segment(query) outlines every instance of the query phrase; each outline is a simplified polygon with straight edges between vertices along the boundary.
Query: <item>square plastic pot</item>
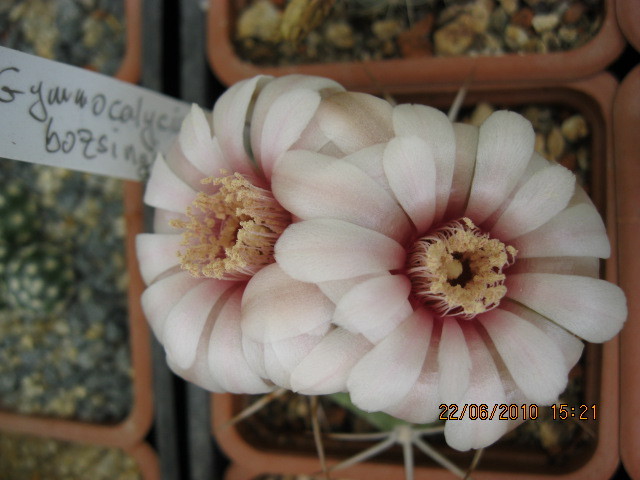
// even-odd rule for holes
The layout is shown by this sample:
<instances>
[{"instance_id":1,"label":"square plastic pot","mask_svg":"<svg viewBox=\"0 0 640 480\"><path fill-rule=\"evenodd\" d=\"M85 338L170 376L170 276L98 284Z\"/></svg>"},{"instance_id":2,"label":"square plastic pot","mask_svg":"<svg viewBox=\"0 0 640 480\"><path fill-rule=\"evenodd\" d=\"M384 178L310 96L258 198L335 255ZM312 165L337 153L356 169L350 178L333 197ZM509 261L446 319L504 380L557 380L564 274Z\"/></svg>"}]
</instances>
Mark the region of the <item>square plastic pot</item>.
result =
<instances>
[{"instance_id":1,"label":"square plastic pot","mask_svg":"<svg viewBox=\"0 0 640 480\"><path fill-rule=\"evenodd\" d=\"M549 81L560 82L577 80L598 73L615 60L624 48L625 42L619 29L616 14L616 0L606 0L603 22L599 32L585 44L576 49L544 54L524 54L510 53L498 56L423 57L359 62L323 63L270 67L258 66L243 60L236 54L232 40L237 13L234 0L210 0L208 8L207 33L207 53L211 69L224 84L230 85L240 80L262 74L278 76L296 73L328 77L337 81L350 90L359 89L393 88L403 86L462 84L469 78L473 78L475 84Z\"/></svg>"},{"instance_id":2,"label":"square plastic pot","mask_svg":"<svg viewBox=\"0 0 640 480\"><path fill-rule=\"evenodd\" d=\"M626 292L629 310L629 316L620 337L621 341L621 398L620 415L621 455L623 463L632 478L640 478L640 368L640 305L639 287L640 283L640 259L637 254L640 235L640 158L637 141L640 118L640 66L636 66L623 80L617 92L614 107L614 115L615 143L618 238L620 273L620 285Z\"/></svg>"},{"instance_id":3,"label":"square plastic pot","mask_svg":"<svg viewBox=\"0 0 640 480\"><path fill-rule=\"evenodd\" d=\"M153 406L151 376L151 359L149 331L140 304L140 297L144 288L143 282L138 270L137 260L135 254L135 236L143 231L142 184L135 182L124 182L124 214L126 226L126 240L125 249L129 274L128 301L128 325L131 366L133 373L132 383L133 403L126 418L115 424L100 424L80 421L20 414L7 411L0 411L0 429L11 432L50 437L55 439L125 448L138 444L147 433L151 425L153 416Z\"/></svg>"}]
</instances>

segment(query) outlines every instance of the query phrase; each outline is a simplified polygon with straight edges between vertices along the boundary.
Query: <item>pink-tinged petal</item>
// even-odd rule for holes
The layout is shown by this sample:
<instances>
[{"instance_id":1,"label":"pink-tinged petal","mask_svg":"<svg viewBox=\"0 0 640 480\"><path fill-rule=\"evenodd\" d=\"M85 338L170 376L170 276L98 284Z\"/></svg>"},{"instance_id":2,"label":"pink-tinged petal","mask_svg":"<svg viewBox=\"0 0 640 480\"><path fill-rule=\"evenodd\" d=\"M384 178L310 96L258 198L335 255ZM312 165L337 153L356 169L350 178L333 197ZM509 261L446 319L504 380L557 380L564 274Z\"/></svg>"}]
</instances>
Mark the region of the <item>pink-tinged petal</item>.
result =
<instances>
[{"instance_id":1,"label":"pink-tinged petal","mask_svg":"<svg viewBox=\"0 0 640 480\"><path fill-rule=\"evenodd\" d=\"M353 368L346 383L354 404L365 411L379 411L398 403L407 395L420 375L427 352L433 325L433 320L431 314L421 309L414 313L363 357Z\"/></svg>"},{"instance_id":2,"label":"pink-tinged petal","mask_svg":"<svg viewBox=\"0 0 640 480\"><path fill-rule=\"evenodd\" d=\"M571 333L528 308L520 304L507 300L503 300L500 305L499 309L508 311L531 323L553 340L564 356L566 370L568 371L577 363L581 356L584 346L583 342L577 337Z\"/></svg>"},{"instance_id":3,"label":"pink-tinged petal","mask_svg":"<svg viewBox=\"0 0 640 480\"><path fill-rule=\"evenodd\" d=\"M340 299L336 306L333 322L351 332L361 334L374 344L379 342L407 318L411 315L413 310L408 300L411 289L411 283L405 275L393 275L385 274L364 281L356 285Z\"/></svg>"},{"instance_id":4,"label":"pink-tinged petal","mask_svg":"<svg viewBox=\"0 0 640 480\"><path fill-rule=\"evenodd\" d=\"M144 291L141 297L142 308L153 332L158 340L163 343L164 324L172 307L190 290L206 280L199 278L195 278L186 272L181 271L173 275L165 277L155 282Z\"/></svg>"},{"instance_id":5,"label":"pink-tinged petal","mask_svg":"<svg viewBox=\"0 0 640 480\"><path fill-rule=\"evenodd\" d=\"M416 136L426 141L431 147L436 170L436 206L434 222L439 222L443 217L449 199L455 165L456 149L456 142L453 127L445 114L434 108L422 105L414 105L404 104L393 108L393 123L395 132L399 136Z\"/></svg>"},{"instance_id":6,"label":"pink-tinged petal","mask_svg":"<svg viewBox=\"0 0 640 480\"><path fill-rule=\"evenodd\" d=\"M403 247L392 239L379 233L344 221L332 219L313 219L290 225L283 233L275 245L275 256L282 269L293 278L305 282L319 282L344 279L401 268L404 264L406 255Z\"/></svg>"},{"instance_id":7,"label":"pink-tinged petal","mask_svg":"<svg viewBox=\"0 0 640 480\"><path fill-rule=\"evenodd\" d=\"M272 179L272 190L277 201L293 214L302 219L325 218L339 219L380 232L398 241L402 241L409 233L411 228L405 214L393 199L371 178L355 166L345 162L313 152L303 151L291 151L283 155Z\"/></svg>"},{"instance_id":8,"label":"pink-tinged petal","mask_svg":"<svg viewBox=\"0 0 640 480\"><path fill-rule=\"evenodd\" d=\"M165 271L179 264L177 253L179 251L183 236L174 234L148 234L144 233L136 236L136 250L140 271L144 281L148 286L159 275Z\"/></svg>"},{"instance_id":9,"label":"pink-tinged petal","mask_svg":"<svg viewBox=\"0 0 640 480\"><path fill-rule=\"evenodd\" d=\"M208 364L214 378L225 390L234 393L261 393L271 388L251 369L244 355L242 344L242 334L240 326L240 304L243 292L240 288L232 294L223 305L214 323L209 342Z\"/></svg>"},{"instance_id":10,"label":"pink-tinged petal","mask_svg":"<svg viewBox=\"0 0 640 480\"><path fill-rule=\"evenodd\" d=\"M271 77L261 75L236 83L219 98L214 107L213 116L213 130L225 159L231 171L246 174L252 174L254 170L252 163L245 148L245 128L249 120L249 115L258 92L270 81Z\"/></svg>"},{"instance_id":11,"label":"pink-tinged petal","mask_svg":"<svg viewBox=\"0 0 640 480\"><path fill-rule=\"evenodd\" d=\"M610 254L610 245L602 219L593 205L585 203L581 203L570 207L561 212L549 221L537 229L513 240L511 244L517 249L519 258L535 257L582 256L591 256L601 258L608 258Z\"/></svg>"},{"instance_id":12,"label":"pink-tinged petal","mask_svg":"<svg viewBox=\"0 0 640 480\"><path fill-rule=\"evenodd\" d=\"M555 401L560 393L565 389L568 379L568 370L562 367L564 360L563 355L559 348L547 335L532 324L509 312L500 309L496 309L478 316L479 321L483 325L515 382L525 395L533 402L545 404L549 404Z\"/></svg>"},{"instance_id":13,"label":"pink-tinged petal","mask_svg":"<svg viewBox=\"0 0 640 480\"><path fill-rule=\"evenodd\" d=\"M600 259L593 257L543 257L541 258L526 258L522 259L518 258L515 264L509 268L507 275L522 273L547 273L571 275L586 276L595 278L599 278Z\"/></svg>"},{"instance_id":14,"label":"pink-tinged petal","mask_svg":"<svg viewBox=\"0 0 640 480\"><path fill-rule=\"evenodd\" d=\"M242 334L242 346L245 358L251 369L259 376L264 379L268 379L268 375L265 368L264 349L264 344L259 342L255 342L246 335Z\"/></svg>"},{"instance_id":15,"label":"pink-tinged petal","mask_svg":"<svg viewBox=\"0 0 640 480\"><path fill-rule=\"evenodd\" d=\"M609 340L619 332L627 316L626 300L623 291L615 285L603 280L580 276L538 273L506 275L507 297L521 303L584 339L591 342L603 342Z\"/></svg>"},{"instance_id":16,"label":"pink-tinged petal","mask_svg":"<svg viewBox=\"0 0 640 480\"><path fill-rule=\"evenodd\" d=\"M342 297L355 286L368 279L377 277L380 274L371 274L340 280L321 282L317 283L318 286L323 293L336 305Z\"/></svg>"},{"instance_id":17,"label":"pink-tinged petal","mask_svg":"<svg viewBox=\"0 0 640 480\"><path fill-rule=\"evenodd\" d=\"M236 283L224 281L209 279L202 282L188 292L178 300L169 313L165 322L162 336L166 353L179 368L186 369L195 361L197 348L203 334L207 337L216 319L218 312L214 307L224 293ZM208 324L209 328L204 327Z\"/></svg>"},{"instance_id":18,"label":"pink-tinged petal","mask_svg":"<svg viewBox=\"0 0 640 480\"><path fill-rule=\"evenodd\" d=\"M194 190L198 191L202 190L202 187L212 187L209 185L204 185L200 182L206 177L194 166L187 160L179 146L178 142L174 142L171 146L168 154L164 157L167 164L171 171Z\"/></svg>"},{"instance_id":19,"label":"pink-tinged petal","mask_svg":"<svg viewBox=\"0 0 640 480\"><path fill-rule=\"evenodd\" d=\"M426 357L420 375L407 395L397 403L385 409L385 412L395 417L411 423L430 423L436 421L440 413L439 405L441 404L438 386L441 375L438 369L437 355L439 340L439 333L437 323L434 323L434 329L431 335Z\"/></svg>"},{"instance_id":20,"label":"pink-tinged petal","mask_svg":"<svg viewBox=\"0 0 640 480\"><path fill-rule=\"evenodd\" d=\"M352 334L343 329L337 328L328 333L299 364L293 371L291 377L291 387L293 391L308 395L324 395L344 391L346 387L346 382L352 368L372 346L363 336Z\"/></svg>"},{"instance_id":21,"label":"pink-tinged petal","mask_svg":"<svg viewBox=\"0 0 640 480\"><path fill-rule=\"evenodd\" d=\"M457 320L451 317L443 317L442 330L439 345L437 358L439 371L440 371L438 388L440 396L438 402L443 402L448 404L457 402L468 388L471 369L471 358L464 334Z\"/></svg>"},{"instance_id":22,"label":"pink-tinged petal","mask_svg":"<svg viewBox=\"0 0 640 480\"><path fill-rule=\"evenodd\" d=\"M197 105L193 104L190 112L184 119L178 138L180 148L186 158L204 177L217 175L221 169L229 168L223 157L218 144L213 138L211 127L203 111Z\"/></svg>"},{"instance_id":23,"label":"pink-tinged petal","mask_svg":"<svg viewBox=\"0 0 640 480\"><path fill-rule=\"evenodd\" d=\"M243 333L253 340L259 342L274 342L312 332L322 326L325 332L330 326L330 322L335 306L321 291L316 285L295 280L282 271L278 264L274 263L265 267L253 276L247 285L242 301L242 327Z\"/></svg>"},{"instance_id":24,"label":"pink-tinged petal","mask_svg":"<svg viewBox=\"0 0 640 480\"><path fill-rule=\"evenodd\" d=\"M356 166L374 180L380 186L391 195L393 195L385 174L383 164L383 155L386 147L386 143L374 145L364 148L342 158L342 160Z\"/></svg>"},{"instance_id":25,"label":"pink-tinged petal","mask_svg":"<svg viewBox=\"0 0 640 480\"><path fill-rule=\"evenodd\" d=\"M153 165L144 196L144 201L147 205L178 213L183 213L196 197L197 192L190 187L176 176L170 169L161 155L158 155Z\"/></svg>"},{"instance_id":26,"label":"pink-tinged petal","mask_svg":"<svg viewBox=\"0 0 640 480\"><path fill-rule=\"evenodd\" d=\"M390 186L396 198L413 222L418 232L426 232L433 222L436 205L436 169L431 148L427 143L415 136L397 137L390 141L385 149L383 159L383 167Z\"/></svg>"},{"instance_id":27,"label":"pink-tinged petal","mask_svg":"<svg viewBox=\"0 0 640 480\"><path fill-rule=\"evenodd\" d=\"M274 107L281 97L297 90L304 90L314 92L323 97L337 92L344 91L344 87L332 80L322 77L303 75L287 75L282 77L276 78L264 86L256 100L251 119L250 137L253 150L258 159L265 154L258 154L260 147L270 140L263 128L268 122L267 117L274 115L270 112L274 109L282 113L281 109L286 107L286 102L278 107ZM306 132L316 108L313 108L307 121L300 125ZM318 152L321 148L303 148ZM301 112L292 112L298 115L305 115ZM300 138L296 142L302 142L306 139ZM325 138L325 143L329 141Z\"/></svg>"},{"instance_id":28,"label":"pink-tinged petal","mask_svg":"<svg viewBox=\"0 0 640 480\"><path fill-rule=\"evenodd\" d=\"M490 233L503 241L507 241L536 229L551 219L566 207L573 195L575 183L575 177L572 172L560 165L552 165L534 174L516 193L505 211L493 227Z\"/></svg>"},{"instance_id":29,"label":"pink-tinged petal","mask_svg":"<svg viewBox=\"0 0 640 480\"><path fill-rule=\"evenodd\" d=\"M253 152L266 178L270 179L275 164L282 153L286 151L297 141L315 113L321 101L319 93L308 89L298 89L283 94L272 103L262 125L252 123L252 130L262 127L261 137L252 136L252 144Z\"/></svg>"},{"instance_id":30,"label":"pink-tinged petal","mask_svg":"<svg viewBox=\"0 0 640 480\"><path fill-rule=\"evenodd\" d=\"M508 430L507 422L499 419L497 414L492 420L472 420L468 414L462 414L463 406L486 404L491 411L494 405L507 404L507 397L503 383L490 353L476 329L475 325L465 325L464 332L470 352L472 367L469 387L457 404L458 408L457 415L459 420L448 420L445 424L445 439L450 446L461 451L482 448L495 442Z\"/></svg>"},{"instance_id":31,"label":"pink-tinged petal","mask_svg":"<svg viewBox=\"0 0 640 480\"><path fill-rule=\"evenodd\" d=\"M269 380L281 387L288 389L292 389L291 384L291 375L304 358L308 356L324 337L321 335L310 335L304 334L299 336L289 338L276 342L264 343L265 367Z\"/></svg>"},{"instance_id":32,"label":"pink-tinged petal","mask_svg":"<svg viewBox=\"0 0 640 480\"><path fill-rule=\"evenodd\" d=\"M490 216L508 197L525 171L533 154L535 137L531 124L522 116L513 112L499 111L492 114L480 127L476 163L466 215L478 225Z\"/></svg>"},{"instance_id":33,"label":"pink-tinged petal","mask_svg":"<svg viewBox=\"0 0 640 480\"><path fill-rule=\"evenodd\" d=\"M341 92L330 96L323 101L317 111L318 124L324 135L328 138L346 155L366 147L389 140L393 135L391 120L392 108L388 102L368 94L353 92Z\"/></svg>"},{"instance_id":34,"label":"pink-tinged petal","mask_svg":"<svg viewBox=\"0 0 640 480\"><path fill-rule=\"evenodd\" d=\"M174 234L180 231L175 227L170 224L175 220L180 221L188 221L188 217L183 213L172 212L172 211L156 208L153 215L153 231L157 233L163 234L167 233Z\"/></svg>"},{"instance_id":35,"label":"pink-tinged petal","mask_svg":"<svg viewBox=\"0 0 640 480\"><path fill-rule=\"evenodd\" d=\"M463 215L469 196L476 160L479 130L477 127L471 125L455 123L453 126L456 144L455 163L450 195L445 216L447 218L459 218Z\"/></svg>"},{"instance_id":36,"label":"pink-tinged petal","mask_svg":"<svg viewBox=\"0 0 640 480\"><path fill-rule=\"evenodd\" d=\"M208 391L218 393L225 393L226 391L213 377L210 372L207 360L207 354L208 342L203 342L199 347L196 356L196 360L190 368L186 369L181 368L168 357L165 359L169 367L175 374L188 381ZM269 388L269 390L265 389L265 393L273 388Z\"/></svg>"}]
</instances>

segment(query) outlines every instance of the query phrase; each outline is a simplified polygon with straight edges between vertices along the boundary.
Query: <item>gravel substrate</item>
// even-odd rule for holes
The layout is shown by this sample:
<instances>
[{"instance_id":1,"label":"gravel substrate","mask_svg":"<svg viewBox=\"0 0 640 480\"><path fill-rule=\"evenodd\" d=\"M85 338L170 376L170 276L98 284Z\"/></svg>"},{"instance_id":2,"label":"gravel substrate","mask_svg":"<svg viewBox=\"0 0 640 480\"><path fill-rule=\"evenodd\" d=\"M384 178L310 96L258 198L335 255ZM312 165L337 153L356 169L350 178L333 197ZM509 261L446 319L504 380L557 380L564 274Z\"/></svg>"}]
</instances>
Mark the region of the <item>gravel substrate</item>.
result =
<instances>
[{"instance_id":1,"label":"gravel substrate","mask_svg":"<svg viewBox=\"0 0 640 480\"><path fill-rule=\"evenodd\" d=\"M128 282L124 253L124 228L122 181L59 169L3 160L0 164L0 205L11 191L18 190L11 204L10 215L3 215L0 225L4 256L0 265L0 408L24 414L69 418L98 423L118 422L128 415L132 401L132 373L129 355L126 294ZM12 220L24 224L17 242Z\"/></svg>"},{"instance_id":2,"label":"gravel substrate","mask_svg":"<svg viewBox=\"0 0 640 480\"><path fill-rule=\"evenodd\" d=\"M51 59L112 75L116 73L121 63L124 52L125 25L123 0L3 0L0 4L0 45Z\"/></svg>"},{"instance_id":3,"label":"gravel substrate","mask_svg":"<svg viewBox=\"0 0 640 480\"><path fill-rule=\"evenodd\" d=\"M303 23L295 17L283 16L283 10L290 1L276 0L236 0L237 16L233 39L238 55L245 60L260 65L287 65L291 64L378 60L386 58L437 56L445 57L466 56L492 56L513 53L543 53L575 49L594 37L602 24L604 9L604 0L400 0L390 1L368 0L337 0L329 13L319 26L295 43L282 39L282 25L290 26Z\"/></svg>"},{"instance_id":4,"label":"gravel substrate","mask_svg":"<svg viewBox=\"0 0 640 480\"><path fill-rule=\"evenodd\" d=\"M9 434L0 434L0 475L2 479L21 480L33 480L37 479L50 480L140 480L142 477L135 459L118 449L112 448L103 448L94 446Z\"/></svg>"}]
</instances>

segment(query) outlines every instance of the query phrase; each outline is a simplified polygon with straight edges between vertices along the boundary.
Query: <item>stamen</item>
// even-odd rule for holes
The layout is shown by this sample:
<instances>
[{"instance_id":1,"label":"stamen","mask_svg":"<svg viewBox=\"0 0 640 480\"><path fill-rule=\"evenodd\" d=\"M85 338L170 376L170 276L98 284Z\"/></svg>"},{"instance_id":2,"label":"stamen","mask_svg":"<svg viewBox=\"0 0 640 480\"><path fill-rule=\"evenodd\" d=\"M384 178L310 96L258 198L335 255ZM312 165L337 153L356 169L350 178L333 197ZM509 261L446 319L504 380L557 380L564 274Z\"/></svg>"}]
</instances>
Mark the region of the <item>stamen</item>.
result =
<instances>
[{"instance_id":1,"label":"stamen","mask_svg":"<svg viewBox=\"0 0 640 480\"><path fill-rule=\"evenodd\" d=\"M202 180L203 184L212 183L221 187L215 194L198 193L195 199L187 209L188 221L173 220L170 225L184 230L182 245L186 248L178 253L182 267L194 276L221 279L237 280L250 277L267 264L274 263L274 246L280 235L291 222L290 214L283 209L274 198L270 191L257 187L241 174L237 173L219 178L212 177Z\"/></svg>"},{"instance_id":2,"label":"stamen","mask_svg":"<svg viewBox=\"0 0 640 480\"><path fill-rule=\"evenodd\" d=\"M478 229L471 220L465 217L460 220L452 222L415 242L408 256L408 274L412 282L412 293L419 299L434 308L439 314L458 316L468 319L497 307L506 293L504 269L513 264L517 253L516 249L490 237Z\"/></svg>"}]
</instances>

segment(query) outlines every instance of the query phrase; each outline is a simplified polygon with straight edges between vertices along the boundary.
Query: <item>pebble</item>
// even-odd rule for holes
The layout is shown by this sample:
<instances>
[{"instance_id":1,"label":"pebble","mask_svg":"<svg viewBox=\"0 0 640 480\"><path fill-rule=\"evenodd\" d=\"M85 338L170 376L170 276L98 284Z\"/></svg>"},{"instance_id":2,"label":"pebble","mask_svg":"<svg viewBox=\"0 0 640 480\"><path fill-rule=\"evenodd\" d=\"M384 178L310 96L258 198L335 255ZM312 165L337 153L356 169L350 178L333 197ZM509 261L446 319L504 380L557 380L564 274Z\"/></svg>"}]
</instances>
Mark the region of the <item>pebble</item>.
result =
<instances>
[{"instance_id":1,"label":"pebble","mask_svg":"<svg viewBox=\"0 0 640 480\"><path fill-rule=\"evenodd\" d=\"M268 42L273 42L277 41L280 35L279 31L282 18L282 13L268 0L259 0L243 11L238 20L236 26L236 37L241 40L244 39L256 39Z\"/></svg>"},{"instance_id":2,"label":"pebble","mask_svg":"<svg viewBox=\"0 0 640 480\"><path fill-rule=\"evenodd\" d=\"M531 21L532 25L536 32L541 33L548 32L554 29L559 25L560 21L560 17L555 13L551 13L549 14L539 14L534 16Z\"/></svg>"},{"instance_id":3,"label":"pebble","mask_svg":"<svg viewBox=\"0 0 640 480\"><path fill-rule=\"evenodd\" d=\"M505 30L505 42L508 47L512 50L522 50L529 41L529 36L526 30L516 25L508 25Z\"/></svg>"},{"instance_id":4,"label":"pebble","mask_svg":"<svg viewBox=\"0 0 640 480\"><path fill-rule=\"evenodd\" d=\"M347 22L335 22L327 24L325 31L325 37L330 44L340 49L348 49L353 48L355 41L352 28Z\"/></svg>"},{"instance_id":5,"label":"pebble","mask_svg":"<svg viewBox=\"0 0 640 480\"><path fill-rule=\"evenodd\" d=\"M578 140L583 139L589 134L589 129L586 121L583 116L579 115L573 115L565 120L562 124L561 128L563 134L569 141L574 142Z\"/></svg>"},{"instance_id":6,"label":"pebble","mask_svg":"<svg viewBox=\"0 0 640 480\"><path fill-rule=\"evenodd\" d=\"M551 130L551 131L547 137L546 142L546 149L552 159L557 161L561 158L564 153L565 149L565 138L564 138L560 128L556 127Z\"/></svg>"},{"instance_id":7,"label":"pebble","mask_svg":"<svg viewBox=\"0 0 640 480\"><path fill-rule=\"evenodd\" d=\"M389 19L387 20L381 20L377 21L372 24L372 30L376 38L382 41L387 41L391 40L400 34L403 30L403 23L396 19Z\"/></svg>"}]
</instances>

